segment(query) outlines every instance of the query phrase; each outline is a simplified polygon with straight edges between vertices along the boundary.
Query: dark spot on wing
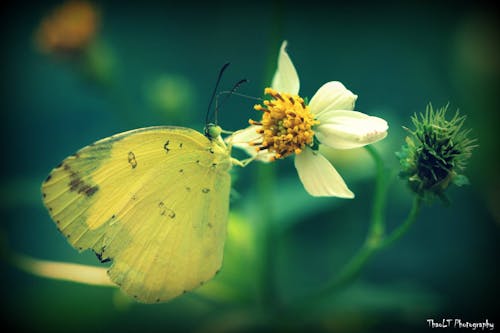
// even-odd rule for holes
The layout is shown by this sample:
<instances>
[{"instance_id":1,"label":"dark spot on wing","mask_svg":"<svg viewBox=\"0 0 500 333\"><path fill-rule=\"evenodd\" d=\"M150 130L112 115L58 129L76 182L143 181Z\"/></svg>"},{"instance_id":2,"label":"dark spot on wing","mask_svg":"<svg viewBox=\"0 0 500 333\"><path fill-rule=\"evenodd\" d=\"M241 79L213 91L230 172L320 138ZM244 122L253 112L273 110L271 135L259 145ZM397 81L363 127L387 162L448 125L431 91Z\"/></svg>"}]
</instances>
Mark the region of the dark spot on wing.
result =
<instances>
[{"instance_id":1,"label":"dark spot on wing","mask_svg":"<svg viewBox=\"0 0 500 333\"><path fill-rule=\"evenodd\" d=\"M179 144L179 148L182 148L183 147L183 143L182 142Z\"/></svg>"},{"instance_id":2,"label":"dark spot on wing","mask_svg":"<svg viewBox=\"0 0 500 333\"><path fill-rule=\"evenodd\" d=\"M207 224L208 228L212 228L213 226L210 222Z\"/></svg>"},{"instance_id":3,"label":"dark spot on wing","mask_svg":"<svg viewBox=\"0 0 500 333\"><path fill-rule=\"evenodd\" d=\"M87 196L88 197L92 196L96 191L97 193L98 188L97 186L93 186L93 187L88 186L88 188L86 188L84 192Z\"/></svg>"},{"instance_id":4,"label":"dark spot on wing","mask_svg":"<svg viewBox=\"0 0 500 333\"><path fill-rule=\"evenodd\" d=\"M63 162L61 162L54 168L60 168L62 166Z\"/></svg>"},{"instance_id":5,"label":"dark spot on wing","mask_svg":"<svg viewBox=\"0 0 500 333\"><path fill-rule=\"evenodd\" d=\"M180 169L179 172L182 173L185 171L182 169Z\"/></svg>"},{"instance_id":6,"label":"dark spot on wing","mask_svg":"<svg viewBox=\"0 0 500 333\"><path fill-rule=\"evenodd\" d=\"M218 163L212 163L212 168L216 168L217 164Z\"/></svg>"},{"instance_id":7,"label":"dark spot on wing","mask_svg":"<svg viewBox=\"0 0 500 333\"><path fill-rule=\"evenodd\" d=\"M210 153L213 154L214 154L214 151L212 147L210 147L209 150Z\"/></svg>"},{"instance_id":8,"label":"dark spot on wing","mask_svg":"<svg viewBox=\"0 0 500 333\"><path fill-rule=\"evenodd\" d=\"M110 262L111 260L111 258L107 257L103 257L102 252L95 252L94 250L94 252L96 256L102 264L103 263ZM102 251L104 250L103 248Z\"/></svg>"},{"instance_id":9,"label":"dark spot on wing","mask_svg":"<svg viewBox=\"0 0 500 333\"><path fill-rule=\"evenodd\" d=\"M46 177L45 182L48 182L52 177L52 175L50 174Z\"/></svg>"},{"instance_id":10,"label":"dark spot on wing","mask_svg":"<svg viewBox=\"0 0 500 333\"><path fill-rule=\"evenodd\" d=\"M132 168L133 169L135 169L137 167L137 163L135 155L131 150L128 154L128 161Z\"/></svg>"},{"instance_id":11,"label":"dark spot on wing","mask_svg":"<svg viewBox=\"0 0 500 333\"><path fill-rule=\"evenodd\" d=\"M160 302L160 298L157 298L156 301L158 304Z\"/></svg>"},{"instance_id":12,"label":"dark spot on wing","mask_svg":"<svg viewBox=\"0 0 500 333\"><path fill-rule=\"evenodd\" d=\"M93 195L98 191L99 187L96 185L92 186L84 181L81 177L78 172L73 171L68 165L64 165L64 170L66 170L70 175L70 181L68 184L69 188L70 186L70 191L75 192L79 194L84 194L88 197L92 196Z\"/></svg>"},{"instance_id":13,"label":"dark spot on wing","mask_svg":"<svg viewBox=\"0 0 500 333\"><path fill-rule=\"evenodd\" d=\"M201 160L196 160L196 164L197 162L199 165L200 161Z\"/></svg>"},{"instance_id":14,"label":"dark spot on wing","mask_svg":"<svg viewBox=\"0 0 500 333\"><path fill-rule=\"evenodd\" d=\"M70 191L75 191L79 190L82 185L83 187L83 182L80 178L74 177L70 177L73 179L71 179L69 184L70 188Z\"/></svg>"},{"instance_id":15,"label":"dark spot on wing","mask_svg":"<svg viewBox=\"0 0 500 333\"><path fill-rule=\"evenodd\" d=\"M163 147L167 153L171 150L169 149L168 146L170 142L171 141L167 140Z\"/></svg>"},{"instance_id":16,"label":"dark spot on wing","mask_svg":"<svg viewBox=\"0 0 500 333\"><path fill-rule=\"evenodd\" d=\"M46 198L46 194L42 192L43 199L44 198Z\"/></svg>"},{"instance_id":17,"label":"dark spot on wing","mask_svg":"<svg viewBox=\"0 0 500 333\"><path fill-rule=\"evenodd\" d=\"M172 209L168 208L163 201L160 201L158 205L160 211L160 215L163 216L167 216L171 218L171 219L175 218L176 214L175 213Z\"/></svg>"},{"instance_id":18,"label":"dark spot on wing","mask_svg":"<svg viewBox=\"0 0 500 333\"><path fill-rule=\"evenodd\" d=\"M203 188L201 191L206 194L207 193L209 193L210 189L208 188Z\"/></svg>"},{"instance_id":19,"label":"dark spot on wing","mask_svg":"<svg viewBox=\"0 0 500 333\"><path fill-rule=\"evenodd\" d=\"M190 192L191 190L192 189L188 186L185 187L185 188L187 192Z\"/></svg>"}]
</instances>

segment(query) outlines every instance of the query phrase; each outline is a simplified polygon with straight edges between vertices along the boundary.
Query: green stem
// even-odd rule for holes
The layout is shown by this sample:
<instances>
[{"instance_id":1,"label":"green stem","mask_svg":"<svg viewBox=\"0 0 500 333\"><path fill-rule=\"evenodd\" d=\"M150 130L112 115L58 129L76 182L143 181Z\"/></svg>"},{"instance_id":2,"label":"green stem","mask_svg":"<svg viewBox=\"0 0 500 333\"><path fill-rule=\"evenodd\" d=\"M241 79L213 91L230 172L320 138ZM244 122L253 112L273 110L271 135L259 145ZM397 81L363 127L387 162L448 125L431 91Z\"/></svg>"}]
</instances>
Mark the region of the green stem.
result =
<instances>
[{"instance_id":1,"label":"green stem","mask_svg":"<svg viewBox=\"0 0 500 333\"><path fill-rule=\"evenodd\" d=\"M361 269L369 259L374 253L377 247L370 246L367 241L357 252L351 259L342 269L335 279L328 285L322 293L326 295L330 294L352 281L359 273Z\"/></svg>"},{"instance_id":2,"label":"green stem","mask_svg":"<svg viewBox=\"0 0 500 333\"><path fill-rule=\"evenodd\" d=\"M260 214L258 223L259 227L260 241L260 276L259 287L261 304L268 309L277 309L279 302L275 279L277 231L274 222L273 196L276 174L275 167L273 163L266 164L260 163L257 170L257 190L259 198L259 210ZM276 46L281 44L282 37L283 17L283 2L279 0L272 1L272 10L273 22L272 29L269 35L270 39L269 49L263 84L264 87L268 87L272 79L276 67L277 51Z\"/></svg>"},{"instance_id":3,"label":"green stem","mask_svg":"<svg viewBox=\"0 0 500 333\"><path fill-rule=\"evenodd\" d=\"M276 294L274 277L275 261L275 248L273 248L275 244L275 230L273 220L272 193L274 186L274 180L275 174L273 165L260 164L257 170L257 174L258 181L257 186L259 201L259 220L258 222L261 247L260 259L261 257L260 274L260 300L264 306L275 304Z\"/></svg>"},{"instance_id":4,"label":"green stem","mask_svg":"<svg viewBox=\"0 0 500 333\"><path fill-rule=\"evenodd\" d=\"M367 241L377 244L384 235L385 231L385 222L384 210L386 203L388 184L387 176L388 174L382 159L376 150L370 145L365 147L365 148L373 159L376 167L376 178L374 200L372 210L372 216L371 227Z\"/></svg>"}]
</instances>

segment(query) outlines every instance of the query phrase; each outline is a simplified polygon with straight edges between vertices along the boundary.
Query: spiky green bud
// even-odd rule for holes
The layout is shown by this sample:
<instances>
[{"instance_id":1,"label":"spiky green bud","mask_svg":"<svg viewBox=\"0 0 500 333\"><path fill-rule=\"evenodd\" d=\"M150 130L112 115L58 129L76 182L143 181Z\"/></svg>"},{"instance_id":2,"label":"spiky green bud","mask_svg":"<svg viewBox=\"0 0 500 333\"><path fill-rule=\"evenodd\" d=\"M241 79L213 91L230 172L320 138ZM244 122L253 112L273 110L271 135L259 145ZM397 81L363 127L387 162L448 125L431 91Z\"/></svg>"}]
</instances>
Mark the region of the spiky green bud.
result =
<instances>
[{"instance_id":1,"label":"spiky green bud","mask_svg":"<svg viewBox=\"0 0 500 333\"><path fill-rule=\"evenodd\" d=\"M435 111L430 103L423 114L413 115L411 119L415 129L413 130L405 128L410 134L406 139L401 152L396 153L400 160L401 167L400 176L408 181L410 188L418 195L425 199L431 199L434 195L446 200L444 192L451 183L461 186L469 183L467 177L462 174L474 148L476 140L468 138L471 129L462 129L466 118L457 111L450 121L446 119L447 105Z\"/></svg>"}]
</instances>

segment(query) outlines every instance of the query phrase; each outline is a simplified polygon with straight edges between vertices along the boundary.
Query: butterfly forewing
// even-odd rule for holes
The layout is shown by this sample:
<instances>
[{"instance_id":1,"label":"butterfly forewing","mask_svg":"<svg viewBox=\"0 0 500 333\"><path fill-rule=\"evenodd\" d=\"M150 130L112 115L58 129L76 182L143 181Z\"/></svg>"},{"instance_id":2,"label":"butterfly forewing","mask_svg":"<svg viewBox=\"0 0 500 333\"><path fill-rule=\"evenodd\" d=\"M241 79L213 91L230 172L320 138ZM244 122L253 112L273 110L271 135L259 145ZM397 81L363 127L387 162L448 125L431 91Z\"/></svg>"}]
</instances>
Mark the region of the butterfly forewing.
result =
<instances>
[{"instance_id":1,"label":"butterfly forewing","mask_svg":"<svg viewBox=\"0 0 500 333\"><path fill-rule=\"evenodd\" d=\"M155 127L131 131L104 139L84 148L64 161L52 171L42 187L45 204L59 229L72 245L79 250L93 249L102 261L113 260L108 272L112 280L126 292L143 302L165 301L194 288L211 278L221 266L229 203L230 180L229 171L231 164L229 154L224 146L191 129L171 127Z\"/></svg>"}]
</instances>

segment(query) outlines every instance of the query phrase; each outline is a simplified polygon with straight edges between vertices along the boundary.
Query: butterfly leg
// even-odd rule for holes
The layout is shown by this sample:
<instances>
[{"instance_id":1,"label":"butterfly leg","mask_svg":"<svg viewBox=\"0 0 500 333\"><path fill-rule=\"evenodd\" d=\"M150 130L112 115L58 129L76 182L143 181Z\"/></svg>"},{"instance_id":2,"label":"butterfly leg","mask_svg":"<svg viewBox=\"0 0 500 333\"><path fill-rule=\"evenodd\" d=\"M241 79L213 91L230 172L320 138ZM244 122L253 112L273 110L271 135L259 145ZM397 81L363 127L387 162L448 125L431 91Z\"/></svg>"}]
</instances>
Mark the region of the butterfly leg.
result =
<instances>
[{"instance_id":1,"label":"butterfly leg","mask_svg":"<svg viewBox=\"0 0 500 333\"><path fill-rule=\"evenodd\" d=\"M231 157L231 161L233 165L238 165L236 166L244 167L250 163L254 160L256 159L257 155L254 155L254 156L247 158L243 160L239 160L235 158Z\"/></svg>"}]
</instances>

